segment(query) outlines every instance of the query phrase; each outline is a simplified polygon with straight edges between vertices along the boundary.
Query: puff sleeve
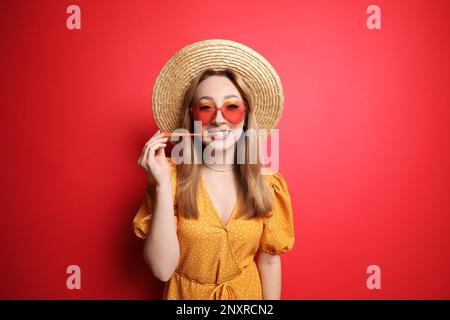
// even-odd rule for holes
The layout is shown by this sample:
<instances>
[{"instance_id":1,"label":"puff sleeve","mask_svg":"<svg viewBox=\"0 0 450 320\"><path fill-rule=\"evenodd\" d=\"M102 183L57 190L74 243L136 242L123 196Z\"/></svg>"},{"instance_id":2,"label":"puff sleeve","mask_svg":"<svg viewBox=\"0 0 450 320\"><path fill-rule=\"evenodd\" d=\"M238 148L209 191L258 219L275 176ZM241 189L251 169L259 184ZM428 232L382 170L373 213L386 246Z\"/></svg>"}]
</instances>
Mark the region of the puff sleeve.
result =
<instances>
[{"instance_id":1,"label":"puff sleeve","mask_svg":"<svg viewBox=\"0 0 450 320\"><path fill-rule=\"evenodd\" d=\"M132 225L132 230L136 236L142 239L146 239L147 236L150 229L152 213L154 205L154 198L155 186L150 179L152 179L149 174L147 177L147 182L146 193L145 197L141 203L140 207L133 220ZM171 174L172 188L174 208L174 221L176 226L178 221L177 212L176 199L175 199L177 179L176 178L176 166L170 157L166 157L170 167Z\"/></svg>"},{"instance_id":2,"label":"puff sleeve","mask_svg":"<svg viewBox=\"0 0 450 320\"><path fill-rule=\"evenodd\" d=\"M268 176L270 189L273 193L273 207L270 216L266 217L264 221L263 231L260 239L259 250L269 254L276 255L288 252L292 249L295 241L293 218L293 213L291 201L286 182L281 174L277 172L277 173Z\"/></svg>"}]
</instances>

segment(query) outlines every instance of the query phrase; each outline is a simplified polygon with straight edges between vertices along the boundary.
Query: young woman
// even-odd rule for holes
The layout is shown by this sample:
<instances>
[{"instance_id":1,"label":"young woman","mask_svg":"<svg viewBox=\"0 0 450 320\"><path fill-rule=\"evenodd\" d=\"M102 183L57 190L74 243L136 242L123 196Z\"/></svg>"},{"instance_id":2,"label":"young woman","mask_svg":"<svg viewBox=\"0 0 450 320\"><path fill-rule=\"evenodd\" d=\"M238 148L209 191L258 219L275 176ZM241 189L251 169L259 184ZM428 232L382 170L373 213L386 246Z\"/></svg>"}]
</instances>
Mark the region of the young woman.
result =
<instances>
[{"instance_id":1,"label":"young woman","mask_svg":"<svg viewBox=\"0 0 450 320\"><path fill-rule=\"evenodd\" d=\"M263 174L261 160L258 155L256 164L250 161L250 151L243 152L245 163L237 163L239 148L251 148L250 143L259 144L258 137L243 135L248 129L258 130L258 120L265 120L254 111L255 91L239 73L228 67L219 69L205 66L202 71L192 78L188 83L176 115L178 126L194 133L194 120L201 124L201 151L190 137L182 143L191 147L183 150L183 155L187 154L197 160L204 157L207 148L216 159L221 159L220 163L209 163L203 159L201 163L181 162L165 155L164 149L169 139L161 130L157 131L145 145L138 162L148 173L147 195L133 221L133 230L138 237L145 239L144 256L155 277L166 282L162 299L281 299L281 262L280 255L292 249L294 242L293 213L286 182L280 173ZM208 48L222 46L230 43L223 40L218 43L208 43ZM162 128L161 114L156 111L156 116Z\"/></svg>"}]
</instances>

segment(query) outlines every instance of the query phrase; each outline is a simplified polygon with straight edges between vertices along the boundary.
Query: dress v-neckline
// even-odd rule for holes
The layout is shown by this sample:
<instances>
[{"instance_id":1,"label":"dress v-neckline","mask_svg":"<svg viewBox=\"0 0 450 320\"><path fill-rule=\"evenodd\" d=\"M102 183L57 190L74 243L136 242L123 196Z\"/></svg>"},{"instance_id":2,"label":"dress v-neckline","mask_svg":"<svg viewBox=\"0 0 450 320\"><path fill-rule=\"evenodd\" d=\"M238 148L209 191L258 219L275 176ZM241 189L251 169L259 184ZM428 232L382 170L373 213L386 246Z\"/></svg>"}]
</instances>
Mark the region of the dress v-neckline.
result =
<instances>
[{"instance_id":1,"label":"dress v-neckline","mask_svg":"<svg viewBox=\"0 0 450 320\"><path fill-rule=\"evenodd\" d=\"M210 204L214 212L213 214L217 219L223 228L227 228L229 226L233 219L238 207L240 199L240 194L238 191L238 196L235 204L229 217L227 222L225 224L222 220L218 211L217 210L215 205L211 197L208 192L206 182L202 175L200 173L201 179L201 185L206 196L207 200Z\"/></svg>"}]
</instances>

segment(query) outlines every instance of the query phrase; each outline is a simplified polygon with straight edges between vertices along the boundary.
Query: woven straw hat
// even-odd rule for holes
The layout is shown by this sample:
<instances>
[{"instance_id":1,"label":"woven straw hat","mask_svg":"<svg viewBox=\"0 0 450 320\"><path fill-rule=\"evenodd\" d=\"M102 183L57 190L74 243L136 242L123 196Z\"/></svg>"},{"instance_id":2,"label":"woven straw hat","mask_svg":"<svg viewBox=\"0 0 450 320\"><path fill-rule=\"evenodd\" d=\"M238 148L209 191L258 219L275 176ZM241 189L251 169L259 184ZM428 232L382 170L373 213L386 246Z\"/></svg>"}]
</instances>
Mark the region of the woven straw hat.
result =
<instances>
[{"instance_id":1,"label":"woven straw hat","mask_svg":"<svg viewBox=\"0 0 450 320\"><path fill-rule=\"evenodd\" d=\"M156 79L153 90L152 102L153 114L159 128L162 132L172 132L180 126L180 118L184 95L192 79L207 69L219 70L230 68L241 76L250 89L253 101L255 115L260 129L271 129L276 127L281 117L284 104L284 98L282 85L279 76L267 60L257 52L245 45L234 41L221 39L210 39L189 44L174 54L165 65Z\"/></svg>"}]
</instances>

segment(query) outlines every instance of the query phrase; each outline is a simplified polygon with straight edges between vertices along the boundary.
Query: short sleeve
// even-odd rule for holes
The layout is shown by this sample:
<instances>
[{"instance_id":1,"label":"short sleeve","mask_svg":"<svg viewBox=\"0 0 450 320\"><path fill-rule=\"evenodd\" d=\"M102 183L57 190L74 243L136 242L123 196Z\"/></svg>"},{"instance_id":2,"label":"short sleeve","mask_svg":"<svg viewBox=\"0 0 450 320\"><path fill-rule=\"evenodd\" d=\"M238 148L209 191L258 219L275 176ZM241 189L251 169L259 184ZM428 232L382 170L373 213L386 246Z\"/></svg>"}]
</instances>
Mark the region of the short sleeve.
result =
<instances>
[{"instance_id":1,"label":"short sleeve","mask_svg":"<svg viewBox=\"0 0 450 320\"><path fill-rule=\"evenodd\" d=\"M260 241L259 250L274 255L278 255L290 251L293 247L295 240L292 205L286 182L281 174L277 172L277 173L268 176L270 188L273 194L273 207L270 216L266 217L264 221L264 225L262 235Z\"/></svg>"},{"instance_id":2,"label":"short sleeve","mask_svg":"<svg viewBox=\"0 0 450 320\"><path fill-rule=\"evenodd\" d=\"M140 207L134 218L132 223L132 227L134 234L138 237L145 240L147 236L150 229L152 213L154 205L154 198L155 186L150 175L147 175L147 182L146 193L144 198L141 203ZM176 200L175 196L176 192L176 184L177 180L176 175L176 166L170 157L166 157L170 167L171 175L172 187L172 191L174 199L174 220L176 227L178 222Z\"/></svg>"}]
</instances>

